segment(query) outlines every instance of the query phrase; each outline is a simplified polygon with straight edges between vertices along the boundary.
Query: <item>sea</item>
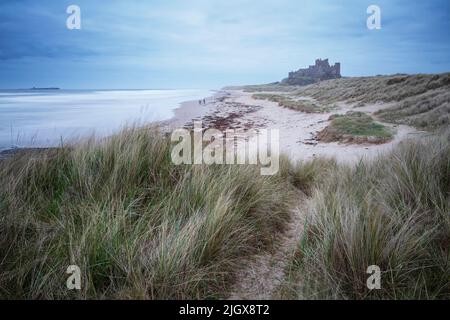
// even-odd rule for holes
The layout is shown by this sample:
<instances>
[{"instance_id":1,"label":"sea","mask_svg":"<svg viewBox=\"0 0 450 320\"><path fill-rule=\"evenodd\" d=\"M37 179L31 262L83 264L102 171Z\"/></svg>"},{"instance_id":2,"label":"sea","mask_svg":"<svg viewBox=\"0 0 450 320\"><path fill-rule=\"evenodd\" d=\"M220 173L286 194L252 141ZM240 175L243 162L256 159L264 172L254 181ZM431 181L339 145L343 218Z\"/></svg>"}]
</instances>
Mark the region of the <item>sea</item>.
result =
<instances>
[{"instance_id":1,"label":"sea","mask_svg":"<svg viewBox=\"0 0 450 320\"><path fill-rule=\"evenodd\" d=\"M81 139L88 136L104 137L115 133L127 126L148 124L154 122L168 120L174 116L174 110L179 107L182 102L202 99L212 95L214 91L203 89L191 89L187 90L0 90L0 151L17 148L40 147L52 147Z\"/></svg>"}]
</instances>

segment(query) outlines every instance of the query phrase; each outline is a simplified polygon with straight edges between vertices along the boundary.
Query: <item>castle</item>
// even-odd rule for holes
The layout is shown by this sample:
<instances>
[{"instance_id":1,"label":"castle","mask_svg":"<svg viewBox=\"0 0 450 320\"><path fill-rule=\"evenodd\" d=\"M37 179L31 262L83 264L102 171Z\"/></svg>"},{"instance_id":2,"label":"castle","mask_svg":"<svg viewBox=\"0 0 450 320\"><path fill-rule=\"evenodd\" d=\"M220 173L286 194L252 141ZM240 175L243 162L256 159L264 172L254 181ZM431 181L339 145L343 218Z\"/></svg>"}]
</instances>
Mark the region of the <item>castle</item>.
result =
<instances>
[{"instance_id":1,"label":"castle","mask_svg":"<svg viewBox=\"0 0 450 320\"><path fill-rule=\"evenodd\" d=\"M341 67L340 63L335 63L334 66L330 66L328 59L323 60L318 58L315 62L315 65L310 66L305 69L299 69L298 71L290 72L288 78L284 79L282 83L290 85L306 85L310 84L324 80L340 78L341 76L340 71Z\"/></svg>"}]
</instances>

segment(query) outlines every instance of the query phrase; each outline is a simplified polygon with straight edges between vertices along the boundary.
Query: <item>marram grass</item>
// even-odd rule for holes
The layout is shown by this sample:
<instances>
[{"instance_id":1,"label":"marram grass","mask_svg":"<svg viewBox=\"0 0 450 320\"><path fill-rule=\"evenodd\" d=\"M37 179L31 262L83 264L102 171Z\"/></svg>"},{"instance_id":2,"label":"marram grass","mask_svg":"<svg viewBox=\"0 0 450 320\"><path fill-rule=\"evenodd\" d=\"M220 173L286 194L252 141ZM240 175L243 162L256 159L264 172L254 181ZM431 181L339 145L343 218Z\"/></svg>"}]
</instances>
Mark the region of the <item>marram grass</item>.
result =
<instances>
[{"instance_id":1,"label":"marram grass","mask_svg":"<svg viewBox=\"0 0 450 320\"><path fill-rule=\"evenodd\" d=\"M353 168L339 166L315 186L304 232L298 235L298 247L286 270L286 278L279 291L280 297L287 299L312 299L317 298L336 299L450 299L450 135L448 131L438 137L402 144L391 153L368 163L363 161ZM381 289L369 291L366 281L369 276L366 272L369 265L378 265L381 270Z\"/></svg>"},{"instance_id":2,"label":"marram grass","mask_svg":"<svg viewBox=\"0 0 450 320\"><path fill-rule=\"evenodd\" d=\"M189 299L222 298L232 283L241 258L249 254L269 249L275 234L282 230L287 220L292 187L279 176L263 177L256 166L174 166L170 158L171 144L169 139L152 130L130 129L100 142L92 139L83 143L44 152L38 156L22 155L0 163L0 294L1 298L48 299L88 298ZM82 291L69 291L66 287L66 270L69 265L78 265L82 273Z\"/></svg>"},{"instance_id":3,"label":"marram grass","mask_svg":"<svg viewBox=\"0 0 450 320\"><path fill-rule=\"evenodd\" d=\"M284 279L273 298L294 299L450 299L450 149L448 132L423 141L405 142L387 155L350 167L321 159L292 165L286 157L281 157L280 172L277 176L261 176L259 167L246 165L228 166L174 166L170 159L171 144L168 138L152 130L128 129L112 137L101 140L91 139L84 142L34 154L19 154L0 163L0 297L28 299L214 299L227 298L246 257L273 250L272 244L279 239L300 197L294 189L301 190L309 197L304 216L306 223L297 237L298 246L287 262ZM77 264L82 271L82 291L70 291L66 289L67 266ZM381 289L369 291L366 285L368 265L378 265L382 271Z\"/></svg>"}]
</instances>

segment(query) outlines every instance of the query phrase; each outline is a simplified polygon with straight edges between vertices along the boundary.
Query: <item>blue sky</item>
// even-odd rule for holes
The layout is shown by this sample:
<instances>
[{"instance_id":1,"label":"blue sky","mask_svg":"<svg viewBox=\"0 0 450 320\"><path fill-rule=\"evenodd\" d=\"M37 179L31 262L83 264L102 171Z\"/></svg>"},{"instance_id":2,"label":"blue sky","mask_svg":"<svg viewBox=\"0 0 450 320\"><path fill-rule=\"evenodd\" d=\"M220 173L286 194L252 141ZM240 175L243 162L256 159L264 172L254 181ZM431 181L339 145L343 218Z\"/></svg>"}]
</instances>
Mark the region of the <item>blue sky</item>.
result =
<instances>
[{"instance_id":1,"label":"blue sky","mask_svg":"<svg viewBox=\"0 0 450 320\"><path fill-rule=\"evenodd\" d=\"M313 63L319 57L342 62L342 75L349 76L400 73L434 73L450 71L450 0L411 1L403 0L251 0L172 0L168 1L116 0L72 0L68 1L42 0L0 0L0 88L19 88L53 86L68 88L216 88L226 85L263 83L281 80L290 71ZM66 25L66 9L71 3L81 7L82 30L67 30ZM382 30L368 30L366 26L367 6L375 4L381 8Z\"/></svg>"}]
</instances>

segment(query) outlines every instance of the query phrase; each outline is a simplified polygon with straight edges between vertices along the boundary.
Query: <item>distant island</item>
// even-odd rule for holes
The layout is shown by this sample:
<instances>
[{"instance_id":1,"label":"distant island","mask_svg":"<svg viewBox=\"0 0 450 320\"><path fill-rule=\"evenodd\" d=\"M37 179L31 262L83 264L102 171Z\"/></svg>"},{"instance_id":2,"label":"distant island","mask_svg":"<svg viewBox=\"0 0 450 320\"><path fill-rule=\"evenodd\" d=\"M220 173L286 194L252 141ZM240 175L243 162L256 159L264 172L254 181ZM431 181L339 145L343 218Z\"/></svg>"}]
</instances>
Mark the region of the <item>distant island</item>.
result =
<instances>
[{"instance_id":1,"label":"distant island","mask_svg":"<svg viewBox=\"0 0 450 320\"><path fill-rule=\"evenodd\" d=\"M60 90L60 88L56 87L45 87L41 88L37 87L34 87L29 90Z\"/></svg>"}]
</instances>

